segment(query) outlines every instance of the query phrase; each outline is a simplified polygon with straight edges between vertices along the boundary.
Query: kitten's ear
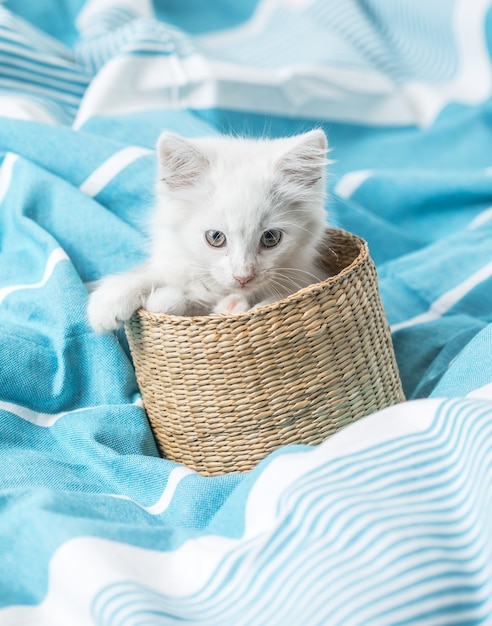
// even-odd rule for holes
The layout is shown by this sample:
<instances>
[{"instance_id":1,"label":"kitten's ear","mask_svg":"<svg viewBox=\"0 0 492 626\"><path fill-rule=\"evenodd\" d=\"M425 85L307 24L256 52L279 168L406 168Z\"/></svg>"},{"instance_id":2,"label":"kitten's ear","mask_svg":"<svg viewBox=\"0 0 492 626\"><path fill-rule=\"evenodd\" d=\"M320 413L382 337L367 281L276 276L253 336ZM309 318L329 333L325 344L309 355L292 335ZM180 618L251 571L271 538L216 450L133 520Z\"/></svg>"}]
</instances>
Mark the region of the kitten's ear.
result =
<instances>
[{"instance_id":1,"label":"kitten's ear","mask_svg":"<svg viewBox=\"0 0 492 626\"><path fill-rule=\"evenodd\" d=\"M208 159L187 140L179 135L169 132L163 132L160 136L157 143L157 150L159 165L159 178L164 181L167 187L172 191L184 188L192 187L208 169L209 163Z\"/></svg>"},{"instance_id":2,"label":"kitten's ear","mask_svg":"<svg viewBox=\"0 0 492 626\"><path fill-rule=\"evenodd\" d=\"M309 132L291 139L296 140L292 147L277 162L276 166L283 179L299 188L309 189L315 186L320 180L324 178L325 168L329 162L326 157L327 149L327 141L325 133L320 129L316 129Z\"/></svg>"}]
</instances>

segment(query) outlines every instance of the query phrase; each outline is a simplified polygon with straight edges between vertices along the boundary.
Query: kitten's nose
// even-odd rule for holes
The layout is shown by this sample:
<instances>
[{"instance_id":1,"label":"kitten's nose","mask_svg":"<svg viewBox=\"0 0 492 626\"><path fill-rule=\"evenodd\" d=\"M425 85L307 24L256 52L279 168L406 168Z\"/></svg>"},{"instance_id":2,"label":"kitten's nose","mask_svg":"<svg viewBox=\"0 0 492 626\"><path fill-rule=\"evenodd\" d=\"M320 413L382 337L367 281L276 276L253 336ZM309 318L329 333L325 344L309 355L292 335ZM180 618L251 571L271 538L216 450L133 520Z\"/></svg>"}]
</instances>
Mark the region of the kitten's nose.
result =
<instances>
[{"instance_id":1,"label":"kitten's nose","mask_svg":"<svg viewBox=\"0 0 492 626\"><path fill-rule=\"evenodd\" d=\"M243 286L247 284L249 282L254 278L254 273L251 273L247 275L234 275L233 278Z\"/></svg>"}]
</instances>

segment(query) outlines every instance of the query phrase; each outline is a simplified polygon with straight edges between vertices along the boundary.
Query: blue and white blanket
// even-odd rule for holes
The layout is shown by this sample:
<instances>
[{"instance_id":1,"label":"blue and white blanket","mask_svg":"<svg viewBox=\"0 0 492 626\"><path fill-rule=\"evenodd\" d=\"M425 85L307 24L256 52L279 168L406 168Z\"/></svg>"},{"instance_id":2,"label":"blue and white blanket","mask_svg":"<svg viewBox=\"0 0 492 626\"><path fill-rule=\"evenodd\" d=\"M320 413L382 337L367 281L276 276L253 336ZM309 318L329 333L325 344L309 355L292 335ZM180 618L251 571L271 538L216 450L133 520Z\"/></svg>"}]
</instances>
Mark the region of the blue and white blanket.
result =
<instances>
[{"instance_id":1,"label":"blue and white blanket","mask_svg":"<svg viewBox=\"0 0 492 626\"><path fill-rule=\"evenodd\" d=\"M328 626L419 624L492 624L492 8L490 0L154 0L3 0L0 13L0 626L129 626L162 624ZM89 285L105 274L137 264L145 255L144 218L152 202L155 139L164 128L190 136L227 132L277 136L303 131L321 125L329 137L332 159L328 207L331 223L365 237L376 263L407 402L362 419L316 447L288 446L272 454L250 473L207 478L159 457L142 407L124 336L95 336L87 325L85 310Z\"/></svg>"}]
</instances>

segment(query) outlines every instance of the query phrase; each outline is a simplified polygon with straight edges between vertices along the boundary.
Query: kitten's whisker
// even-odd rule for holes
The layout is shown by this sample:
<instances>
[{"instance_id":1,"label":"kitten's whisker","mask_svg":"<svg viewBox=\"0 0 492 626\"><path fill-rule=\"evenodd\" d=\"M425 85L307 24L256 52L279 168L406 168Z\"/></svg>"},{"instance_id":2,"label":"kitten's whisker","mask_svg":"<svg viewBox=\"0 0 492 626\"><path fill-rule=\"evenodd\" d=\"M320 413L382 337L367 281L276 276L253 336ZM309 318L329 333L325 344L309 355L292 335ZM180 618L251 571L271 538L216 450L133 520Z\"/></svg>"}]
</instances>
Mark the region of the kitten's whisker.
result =
<instances>
[{"instance_id":1,"label":"kitten's whisker","mask_svg":"<svg viewBox=\"0 0 492 626\"><path fill-rule=\"evenodd\" d=\"M284 272L288 272L292 274L303 274L311 277L315 279L316 283L323 279L320 278L320 277L313 273L303 269L298 268L282 267L277 267L276 270Z\"/></svg>"},{"instance_id":2,"label":"kitten's whisker","mask_svg":"<svg viewBox=\"0 0 492 626\"><path fill-rule=\"evenodd\" d=\"M267 294L273 298L273 299L278 300L282 299L284 297L282 293L275 285L271 284L270 284L268 285L267 286Z\"/></svg>"},{"instance_id":3,"label":"kitten's whisker","mask_svg":"<svg viewBox=\"0 0 492 626\"><path fill-rule=\"evenodd\" d=\"M301 230L302 230L307 233L311 236L313 236L313 232L307 228L300 225L300 224L293 222L279 221L279 226L284 227L288 226L292 226Z\"/></svg>"},{"instance_id":4,"label":"kitten's whisker","mask_svg":"<svg viewBox=\"0 0 492 626\"><path fill-rule=\"evenodd\" d=\"M275 213L280 216L285 215L291 215L289 214L297 215L300 213L312 214L310 213L312 212L310 208L299 208L289 207L289 208L282 211L276 211Z\"/></svg>"},{"instance_id":5,"label":"kitten's whisker","mask_svg":"<svg viewBox=\"0 0 492 626\"><path fill-rule=\"evenodd\" d=\"M288 216L290 215L297 216L302 213L312 215L312 210L309 208L290 208L282 210L278 210L282 208L278 206L274 216L279 217Z\"/></svg>"},{"instance_id":6,"label":"kitten's whisker","mask_svg":"<svg viewBox=\"0 0 492 626\"><path fill-rule=\"evenodd\" d=\"M281 274L277 274L272 277L276 282L276 285L287 291L291 293L299 290L306 283L299 283L287 276ZM280 291L278 288L277 290L280 295Z\"/></svg>"}]
</instances>

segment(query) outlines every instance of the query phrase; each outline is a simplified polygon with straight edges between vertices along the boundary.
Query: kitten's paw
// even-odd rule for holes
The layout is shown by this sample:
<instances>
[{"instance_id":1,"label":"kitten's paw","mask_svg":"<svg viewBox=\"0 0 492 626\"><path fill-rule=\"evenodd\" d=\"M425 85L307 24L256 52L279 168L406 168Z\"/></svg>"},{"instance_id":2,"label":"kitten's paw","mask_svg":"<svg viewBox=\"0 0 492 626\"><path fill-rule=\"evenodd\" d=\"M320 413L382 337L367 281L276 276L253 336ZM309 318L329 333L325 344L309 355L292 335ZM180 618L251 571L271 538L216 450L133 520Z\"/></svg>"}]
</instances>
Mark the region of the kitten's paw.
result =
<instances>
[{"instance_id":1,"label":"kitten's paw","mask_svg":"<svg viewBox=\"0 0 492 626\"><path fill-rule=\"evenodd\" d=\"M250 306L246 298L239 296L230 295L220 300L214 308L213 311L215 313L224 313L228 314L237 313L243 312L249 310Z\"/></svg>"},{"instance_id":2,"label":"kitten's paw","mask_svg":"<svg viewBox=\"0 0 492 626\"><path fill-rule=\"evenodd\" d=\"M115 330L123 325L133 314L140 306L140 298L136 297L129 297L125 294L117 293L108 285L103 284L90 295L87 312L89 323L96 333L106 333Z\"/></svg>"},{"instance_id":3,"label":"kitten's paw","mask_svg":"<svg viewBox=\"0 0 492 626\"><path fill-rule=\"evenodd\" d=\"M164 286L156 289L151 292L147 298L144 306L149 311L155 313L163 313L173 315L182 315L186 314L187 301L183 292L177 288L168 286Z\"/></svg>"}]
</instances>

